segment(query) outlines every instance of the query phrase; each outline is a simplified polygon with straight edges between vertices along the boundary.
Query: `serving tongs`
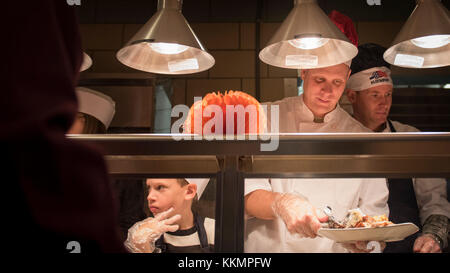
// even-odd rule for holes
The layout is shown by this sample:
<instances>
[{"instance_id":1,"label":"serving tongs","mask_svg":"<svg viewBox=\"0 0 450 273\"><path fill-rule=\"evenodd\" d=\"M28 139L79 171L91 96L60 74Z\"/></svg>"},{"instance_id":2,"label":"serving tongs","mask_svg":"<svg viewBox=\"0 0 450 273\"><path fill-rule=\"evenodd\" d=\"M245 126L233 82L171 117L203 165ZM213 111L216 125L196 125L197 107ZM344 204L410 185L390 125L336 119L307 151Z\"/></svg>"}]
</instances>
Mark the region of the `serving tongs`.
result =
<instances>
[{"instance_id":1,"label":"serving tongs","mask_svg":"<svg viewBox=\"0 0 450 273\"><path fill-rule=\"evenodd\" d=\"M329 228L344 228L345 226L340 222L336 220L332 214L332 210L330 206L326 206L323 210L324 214L328 216L328 220L327 223Z\"/></svg>"}]
</instances>

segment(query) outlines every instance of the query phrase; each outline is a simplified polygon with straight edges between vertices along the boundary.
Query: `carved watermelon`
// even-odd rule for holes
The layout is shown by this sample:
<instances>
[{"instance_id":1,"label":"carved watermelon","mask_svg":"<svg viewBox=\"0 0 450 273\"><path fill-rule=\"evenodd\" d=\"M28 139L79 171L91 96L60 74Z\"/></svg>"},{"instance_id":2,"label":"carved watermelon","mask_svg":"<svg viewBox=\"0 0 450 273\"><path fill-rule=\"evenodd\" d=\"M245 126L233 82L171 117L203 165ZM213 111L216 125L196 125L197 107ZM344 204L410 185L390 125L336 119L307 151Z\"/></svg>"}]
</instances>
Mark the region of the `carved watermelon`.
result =
<instances>
[{"instance_id":1,"label":"carved watermelon","mask_svg":"<svg viewBox=\"0 0 450 273\"><path fill-rule=\"evenodd\" d=\"M266 120L264 112L261 106L257 100L249 94L239 91L234 91L230 90L223 94L219 92L215 92L209 93L200 101L195 102L190 109L189 114L184 124L184 133L209 134L254 134L264 132ZM194 121L197 114L201 114L201 121L202 126L197 126ZM222 123L222 130L217 130L215 126L220 126ZM200 118L196 123L199 125ZM229 127L227 132L227 123ZM231 128L234 131L230 132ZM221 123L219 119L223 120Z\"/></svg>"}]
</instances>

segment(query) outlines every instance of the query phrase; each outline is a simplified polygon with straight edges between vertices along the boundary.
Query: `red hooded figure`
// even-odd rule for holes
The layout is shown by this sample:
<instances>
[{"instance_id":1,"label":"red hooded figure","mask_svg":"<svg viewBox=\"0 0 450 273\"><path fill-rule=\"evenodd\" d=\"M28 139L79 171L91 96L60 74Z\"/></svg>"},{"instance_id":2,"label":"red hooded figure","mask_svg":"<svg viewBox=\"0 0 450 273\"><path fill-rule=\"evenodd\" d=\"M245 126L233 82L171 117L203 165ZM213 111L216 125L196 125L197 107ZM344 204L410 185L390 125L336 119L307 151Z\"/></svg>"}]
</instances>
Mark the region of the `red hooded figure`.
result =
<instances>
[{"instance_id":1,"label":"red hooded figure","mask_svg":"<svg viewBox=\"0 0 450 273\"><path fill-rule=\"evenodd\" d=\"M335 10L333 10L329 15L329 17L335 24L347 37L357 48L358 45L358 36L354 25L352 19L345 15Z\"/></svg>"}]
</instances>

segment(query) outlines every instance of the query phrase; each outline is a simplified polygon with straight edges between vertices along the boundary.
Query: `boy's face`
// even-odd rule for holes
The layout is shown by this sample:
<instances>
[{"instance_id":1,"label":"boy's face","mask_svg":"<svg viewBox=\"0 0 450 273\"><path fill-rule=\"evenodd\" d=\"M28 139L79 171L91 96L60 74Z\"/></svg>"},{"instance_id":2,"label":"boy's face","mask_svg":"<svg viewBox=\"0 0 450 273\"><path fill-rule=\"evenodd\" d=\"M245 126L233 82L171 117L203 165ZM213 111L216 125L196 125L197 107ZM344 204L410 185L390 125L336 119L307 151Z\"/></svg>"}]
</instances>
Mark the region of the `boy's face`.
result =
<instances>
[{"instance_id":1,"label":"boy's face","mask_svg":"<svg viewBox=\"0 0 450 273\"><path fill-rule=\"evenodd\" d=\"M180 212L186 204L185 201L186 201L187 185L182 186L178 183L177 179L147 179L146 182L148 189L148 194L147 198L150 211L155 215L162 212L167 210L172 207L174 208L175 212Z\"/></svg>"}]
</instances>

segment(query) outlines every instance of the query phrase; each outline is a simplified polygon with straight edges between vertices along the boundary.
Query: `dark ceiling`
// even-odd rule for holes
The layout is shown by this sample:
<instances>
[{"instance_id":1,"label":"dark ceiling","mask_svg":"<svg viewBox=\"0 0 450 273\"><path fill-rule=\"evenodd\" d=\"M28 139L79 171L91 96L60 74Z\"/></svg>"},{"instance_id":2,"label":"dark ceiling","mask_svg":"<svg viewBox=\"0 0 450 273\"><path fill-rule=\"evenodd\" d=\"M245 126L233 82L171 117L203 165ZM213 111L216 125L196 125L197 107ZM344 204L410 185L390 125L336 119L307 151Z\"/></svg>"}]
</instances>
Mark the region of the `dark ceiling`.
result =
<instances>
[{"instance_id":1,"label":"dark ceiling","mask_svg":"<svg viewBox=\"0 0 450 273\"><path fill-rule=\"evenodd\" d=\"M184 15L189 22L256 22L258 17L263 22L282 22L293 6L293 0L184 0L182 10ZM79 8L80 23L89 24L121 23L126 24L139 24L144 23L156 12L157 0L81 0L81 5ZM347 15L355 21L405 21L414 9L416 0L378 0L382 5L369 5L368 2L374 2L374 0L318 0L319 5L327 14L332 10L337 10ZM450 0L442 0L442 2L449 10Z\"/></svg>"}]
</instances>

